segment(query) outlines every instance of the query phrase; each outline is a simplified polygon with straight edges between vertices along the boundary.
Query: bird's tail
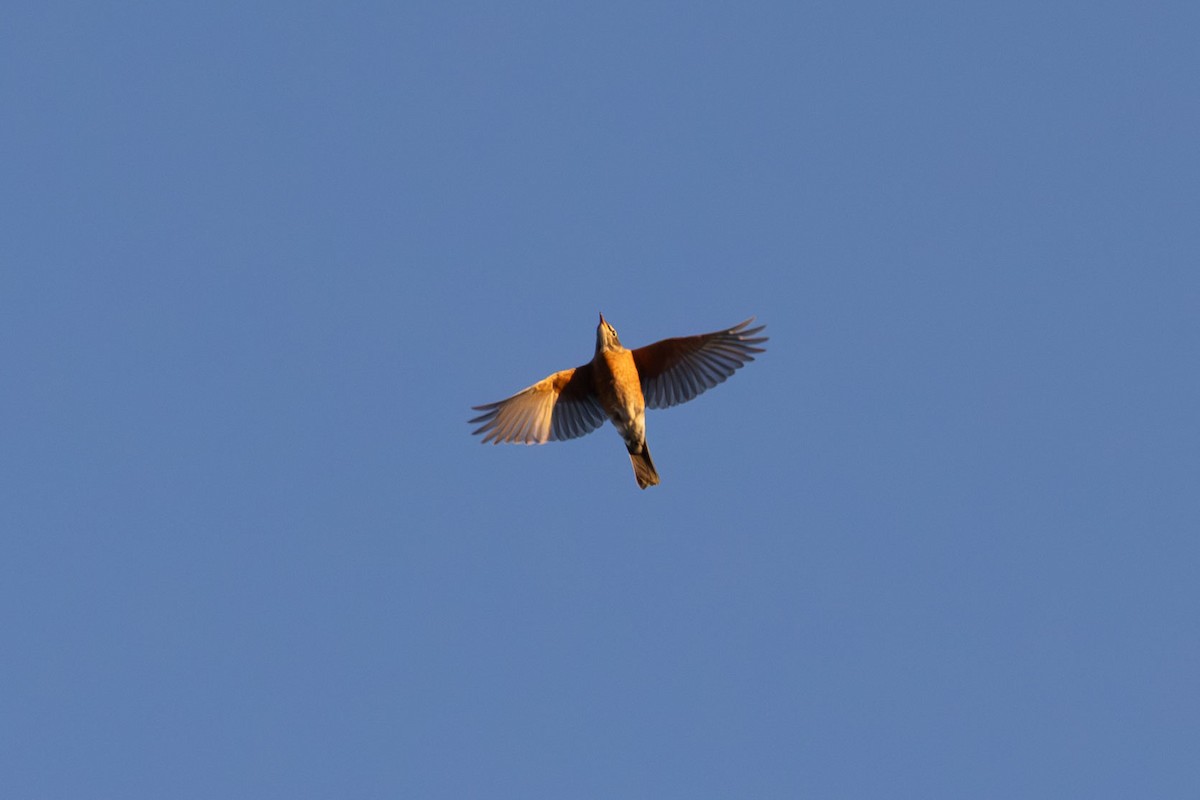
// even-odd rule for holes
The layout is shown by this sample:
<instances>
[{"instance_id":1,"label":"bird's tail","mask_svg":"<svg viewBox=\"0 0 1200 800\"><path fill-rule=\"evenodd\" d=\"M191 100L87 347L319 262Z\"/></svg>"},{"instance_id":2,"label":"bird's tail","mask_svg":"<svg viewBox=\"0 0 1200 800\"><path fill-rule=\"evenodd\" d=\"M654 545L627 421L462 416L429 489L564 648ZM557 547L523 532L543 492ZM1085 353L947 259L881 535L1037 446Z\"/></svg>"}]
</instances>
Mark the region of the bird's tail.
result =
<instances>
[{"instance_id":1,"label":"bird's tail","mask_svg":"<svg viewBox=\"0 0 1200 800\"><path fill-rule=\"evenodd\" d=\"M649 451L648 445L643 442L638 452L630 450L629 454L637 482L640 488L644 489L650 486L659 484L660 480Z\"/></svg>"}]
</instances>

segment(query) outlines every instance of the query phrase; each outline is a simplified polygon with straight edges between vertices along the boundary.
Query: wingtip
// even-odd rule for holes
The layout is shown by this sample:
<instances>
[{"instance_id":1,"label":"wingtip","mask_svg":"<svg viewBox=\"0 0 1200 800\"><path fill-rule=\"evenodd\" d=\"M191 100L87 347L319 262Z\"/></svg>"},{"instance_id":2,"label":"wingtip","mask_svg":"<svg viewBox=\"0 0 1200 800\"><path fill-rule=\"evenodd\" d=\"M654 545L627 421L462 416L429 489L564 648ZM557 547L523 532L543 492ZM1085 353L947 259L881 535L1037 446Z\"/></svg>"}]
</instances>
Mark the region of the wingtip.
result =
<instances>
[{"instance_id":1,"label":"wingtip","mask_svg":"<svg viewBox=\"0 0 1200 800\"><path fill-rule=\"evenodd\" d=\"M763 324L753 328L748 327L756 321L756 316L751 316L729 329L728 330L729 333L737 333L743 335L752 334L765 329L766 325Z\"/></svg>"},{"instance_id":2,"label":"wingtip","mask_svg":"<svg viewBox=\"0 0 1200 800\"><path fill-rule=\"evenodd\" d=\"M755 336L766 328L765 324L760 325L753 327L747 327L755 321L756 317L752 316L727 332L737 336L739 342L743 345L751 345L760 344L769 340L769 337L763 336Z\"/></svg>"}]
</instances>

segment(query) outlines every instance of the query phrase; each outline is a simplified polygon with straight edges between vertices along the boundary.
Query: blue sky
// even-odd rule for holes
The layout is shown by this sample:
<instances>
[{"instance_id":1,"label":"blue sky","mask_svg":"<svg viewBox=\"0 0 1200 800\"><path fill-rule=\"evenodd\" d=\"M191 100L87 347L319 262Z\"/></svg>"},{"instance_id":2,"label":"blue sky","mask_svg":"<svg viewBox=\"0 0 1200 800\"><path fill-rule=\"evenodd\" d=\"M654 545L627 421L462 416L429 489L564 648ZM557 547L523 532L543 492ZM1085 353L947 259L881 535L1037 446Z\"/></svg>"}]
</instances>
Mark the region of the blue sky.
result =
<instances>
[{"instance_id":1,"label":"blue sky","mask_svg":"<svg viewBox=\"0 0 1200 800\"><path fill-rule=\"evenodd\" d=\"M2 340L4 437L0 468L0 773L11 797L687 797L1181 797L1200 786L1199 422L1200 16L1189 3L821 4L36 4L6 7L0 27ZM613 429L543 447L482 447L469 435L468 410L591 357L598 310L630 346L730 325L755 313L772 339L764 356L697 401L647 418L662 485L640 492Z\"/></svg>"}]
</instances>

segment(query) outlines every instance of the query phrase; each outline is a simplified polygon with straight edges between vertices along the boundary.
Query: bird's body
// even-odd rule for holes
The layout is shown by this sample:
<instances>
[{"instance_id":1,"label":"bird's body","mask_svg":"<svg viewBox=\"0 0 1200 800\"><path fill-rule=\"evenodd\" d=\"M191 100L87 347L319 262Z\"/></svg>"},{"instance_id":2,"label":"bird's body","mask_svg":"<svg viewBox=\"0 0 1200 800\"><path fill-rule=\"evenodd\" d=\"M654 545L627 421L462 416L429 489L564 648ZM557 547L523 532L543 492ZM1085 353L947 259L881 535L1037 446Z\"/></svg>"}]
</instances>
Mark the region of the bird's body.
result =
<instances>
[{"instance_id":1,"label":"bird's body","mask_svg":"<svg viewBox=\"0 0 1200 800\"><path fill-rule=\"evenodd\" d=\"M646 443L645 408L663 408L687 401L722 381L764 349L754 346L766 341L766 337L751 338L763 328L747 329L752 319L726 330L696 336L667 339L632 351L624 348L611 325L600 315L593 361L576 368L560 371L505 400L475 408L484 413L470 421L483 424L473 433L484 434L483 443L519 442L536 444L586 435L609 419L625 441L639 486L643 489L660 482Z\"/></svg>"},{"instance_id":2,"label":"bird's body","mask_svg":"<svg viewBox=\"0 0 1200 800\"><path fill-rule=\"evenodd\" d=\"M601 406L626 443L639 485L643 489L659 483L659 477L651 459L645 438L645 403L638 371L632 352L619 345L614 329L610 336L598 336L597 351L592 363L594 389ZM600 331L608 324L601 318Z\"/></svg>"}]
</instances>

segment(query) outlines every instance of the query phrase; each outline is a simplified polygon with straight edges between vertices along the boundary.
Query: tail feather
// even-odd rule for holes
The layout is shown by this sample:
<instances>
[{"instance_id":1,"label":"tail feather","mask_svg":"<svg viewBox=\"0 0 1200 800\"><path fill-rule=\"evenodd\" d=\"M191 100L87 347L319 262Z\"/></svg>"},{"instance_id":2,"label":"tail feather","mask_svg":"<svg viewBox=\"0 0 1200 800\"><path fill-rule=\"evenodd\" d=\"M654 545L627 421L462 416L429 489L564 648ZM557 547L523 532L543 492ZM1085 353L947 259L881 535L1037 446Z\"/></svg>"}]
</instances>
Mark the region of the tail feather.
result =
<instances>
[{"instance_id":1,"label":"tail feather","mask_svg":"<svg viewBox=\"0 0 1200 800\"><path fill-rule=\"evenodd\" d=\"M659 484L660 480L652 459L647 445L643 442L639 452L633 452L629 453L637 482L640 488L644 489L650 486Z\"/></svg>"}]
</instances>

